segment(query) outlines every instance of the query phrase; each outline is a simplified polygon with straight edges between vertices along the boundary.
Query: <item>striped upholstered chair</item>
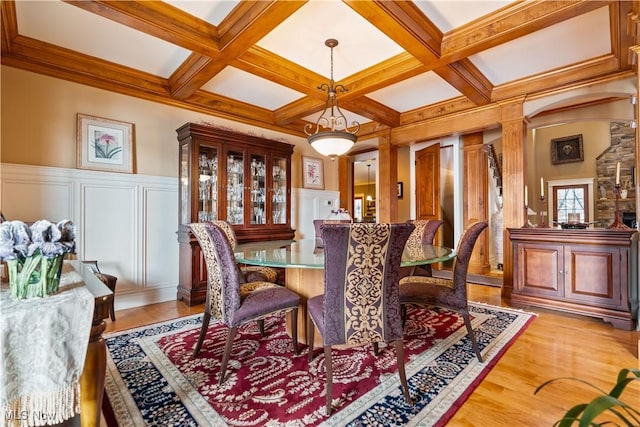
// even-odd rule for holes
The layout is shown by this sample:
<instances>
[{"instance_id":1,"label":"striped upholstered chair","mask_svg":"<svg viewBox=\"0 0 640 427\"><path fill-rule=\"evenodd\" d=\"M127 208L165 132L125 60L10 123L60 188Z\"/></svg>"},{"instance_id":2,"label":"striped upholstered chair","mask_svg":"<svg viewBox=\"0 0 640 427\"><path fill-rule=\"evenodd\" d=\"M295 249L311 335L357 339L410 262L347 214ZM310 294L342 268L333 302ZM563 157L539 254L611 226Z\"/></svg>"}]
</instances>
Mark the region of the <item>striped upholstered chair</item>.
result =
<instances>
[{"instance_id":1,"label":"striped upholstered chair","mask_svg":"<svg viewBox=\"0 0 640 427\"><path fill-rule=\"evenodd\" d=\"M264 281L277 283L279 272L274 268L263 266L241 266L240 269L245 278L245 280L249 282L258 281ZM212 223L222 229L229 241L233 251L237 245L237 240L235 232L231 224L224 220L213 220Z\"/></svg>"},{"instance_id":2,"label":"striped upholstered chair","mask_svg":"<svg viewBox=\"0 0 640 427\"><path fill-rule=\"evenodd\" d=\"M330 416L332 399L332 345L362 345L373 343L377 355L379 342L394 342L398 369L406 401L411 404L404 364L403 332L398 292L399 270L403 248L414 226L408 223L396 224L353 223L349 224L323 224L324 252L324 294L310 298L307 302L307 337L309 345L309 362L313 358L314 324L322 336L324 349L326 374L326 413Z\"/></svg>"},{"instance_id":3,"label":"striped upholstered chair","mask_svg":"<svg viewBox=\"0 0 640 427\"><path fill-rule=\"evenodd\" d=\"M439 306L459 312L462 316L475 353L479 361L483 361L471 324L468 310L467 289L467 270L475 244L479 236L488 225L486 221L474 221L467 227L458 243L454 262L452 279L420 276L411 276L403 277L400 281L400 300L402 308L403 321L406 315L406 305L412 305Z\"/></svg>"},{"instance_id":4,"label":"striped upholstered chair","mask_svg":"<svg viewBox=\"0 0 640 427\"><path fill-rule=\"evenodd\" d=\"M439 228L443 224L443 220L412 220L407 222L409 222L415 225L415 227L408 240L405 246L405 251L411 252L414 251L419 254L422 253L422 245L425 244L432 245L436 234ZM432 270L431 265L424 265L409 267L401 267L401 278L410 275L432 276Z\"/></svg>"},{"instance_id":5,"label":"striped upholstered chair","mask_svg":"<svg viewBox=\"0 0 640 427\"><path fill-rule=\"evenodd\" d=\"M277 312L290 312L291 317L293 348L296 355L299 351L297 340L297 314L300 298L298 294L277 284L265 281L245 282L237 264L229 241L223 230L212 223L194 223L189 225L199 243L206 262L208 281L205 310L199 338L193 353L194 357L198 355L203 343L211 316L228 326L229 330L221 364L219 384L224 383L226 368L229 360L234 337L239 326L252 321L258 321L261 332L264 332L264 318Z\"/></svg>"}]
</instances>

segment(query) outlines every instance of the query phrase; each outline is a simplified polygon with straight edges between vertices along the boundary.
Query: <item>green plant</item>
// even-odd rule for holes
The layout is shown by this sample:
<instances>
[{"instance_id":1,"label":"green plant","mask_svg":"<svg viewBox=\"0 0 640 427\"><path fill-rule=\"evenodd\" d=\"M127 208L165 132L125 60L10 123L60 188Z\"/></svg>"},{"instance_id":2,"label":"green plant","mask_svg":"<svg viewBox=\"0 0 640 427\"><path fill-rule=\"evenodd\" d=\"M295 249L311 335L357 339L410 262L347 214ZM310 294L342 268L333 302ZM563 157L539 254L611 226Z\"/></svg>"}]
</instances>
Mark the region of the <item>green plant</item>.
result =
<instances>
[{"instance_id":1,"label":"green plant","mask_svg":"<svg viewBox=\"0 0 640 427\"><path fill-rule=\"evenodd\" d=\"M635 381L640 381L640 369L621 369L617 377L617 382L609 393L582 379L570 377L565 377L557 378L547 381L541 385L535 390L534 395L548 385L559 381L566 380L580 382L589 386L601 393L589 403L582 403L575 406L568 410L561 419L556 422L553 426L564 427L570 426L577 422L580 427L599 426L607 424L620 425L612 422L597 423L595 420L599 415L607 411L613 414L622 422L624 426L640 426L640 411L621 401L620 397L627 385Z\"/></svg>"}]
</instances>

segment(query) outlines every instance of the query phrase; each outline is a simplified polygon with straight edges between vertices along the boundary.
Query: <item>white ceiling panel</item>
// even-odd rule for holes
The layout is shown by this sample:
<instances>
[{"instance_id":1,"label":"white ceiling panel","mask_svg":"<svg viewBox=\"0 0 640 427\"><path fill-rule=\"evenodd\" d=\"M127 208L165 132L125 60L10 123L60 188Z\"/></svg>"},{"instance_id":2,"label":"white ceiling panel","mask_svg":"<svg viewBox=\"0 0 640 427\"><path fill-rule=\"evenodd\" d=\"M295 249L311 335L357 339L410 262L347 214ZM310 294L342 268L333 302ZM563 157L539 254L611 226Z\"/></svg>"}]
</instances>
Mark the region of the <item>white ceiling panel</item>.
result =
<instances>
[{"instance_id":1,"label":"white ceiling panel","mask_svg":"<svg viewBox=\"0 0 640 427\"><path fill-rule=\"evenodd\" d=\"M46 41L49 43L122 65L133 68L155 75L168 78L191 52L172 44L65 3L56 1L17 1L16 5L18 28L22 35Z\"/></svg>"},{"instance_id":2,"label":"white ceiling panel","mask_svg":"<svg viewBox=\"0 0 640 427\"><path fill-rule=\"evenodd\" d=\"M214 1L206 1L202 0L198 1L172 0L165 0L165 2L211 24L218 26L222 21L233 9L239 2L234 0Z\"/></svg>"},{"instance_id":3,"label":"white ceiling panel","mask_svg":"<svg viewBox=\"0 0 640 427\"><path fill-rule=\"evenodd\" d=\"M433 72L428 72L421 75L405 80L401 82L370 93L367 96L400 112L405 112L426 105L457 97L462 94L443 79Z\"/></svg>"},{"instance_id":4,"label":"white ceiling panel","mask_svg":"<svg viewBox=\"0 0 640 427\"><path fill-rule=\"evenodd\" d=\"M270 81L238 69L233 67L226 67L222 72L218 73L215 77L202 87L203 90L271 110L277 109L302 97L303 94Z\"/></svg>"},{"instance_id":5,"label":"white ceiling panel","mask_svg":"<svg viewBox=\"0 0 640 427\"><path fill-rule=\"evenodd\" d=\"M493 12L511 3L511 1L483 0L475 0L471 1L465 0L434 0L425 1L419 0L414 2L433 23L444 33L448 32L455 28L459 27Z\"/></svg>"},{"instance_id":6,"label":"white ceiling panel","mask_svg":"<svg viewBox=\"0 0 640 427\"><path fill-rule=\"evenodd\" d=\"M532 75L540 73L610 53L611 49L608 8L604 7L512 41L469 57L469 58L494 85L498 85Z\"/></svg>"},{"instance_id":7,"label":"white ceiling panel","mask_svg":"<svg viewBox=\"0 0 640 427\"><path fill-rule=\"evenodd\" d=\"M330 38L338 39L339 44L334 50L334 79L337 81L402 52L402 48L342 2L336 1L312 1L307 3L270 33L258 42L259 46L328 78L330 74L330 49L323 44Z\"/></svg>"}]
</instances>

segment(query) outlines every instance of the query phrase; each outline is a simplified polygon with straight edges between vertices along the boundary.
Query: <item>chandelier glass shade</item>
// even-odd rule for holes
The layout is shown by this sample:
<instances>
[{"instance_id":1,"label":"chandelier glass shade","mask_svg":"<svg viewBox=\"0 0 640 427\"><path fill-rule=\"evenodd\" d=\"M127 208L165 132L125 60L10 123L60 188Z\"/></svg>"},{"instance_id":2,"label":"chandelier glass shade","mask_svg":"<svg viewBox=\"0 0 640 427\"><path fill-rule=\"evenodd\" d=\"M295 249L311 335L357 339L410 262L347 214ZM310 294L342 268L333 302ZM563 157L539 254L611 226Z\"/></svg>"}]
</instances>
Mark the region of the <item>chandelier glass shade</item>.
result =
<instances>
[{"instance_id":1,"label":"chandelier glass shade","mask_svg":"<svg viewBox=\"0 0 640 427\"><path fill-rule=\"evenodd\" d=\"M329 39L324 42L331 50L331 73L330 82L322 84L317 88L327 92L327 98L325 102L324 110L314 125L310 124L305 125L304 130L310 145L319 153L332 159L349 151L356 141L360 125L357 121L352 121L352 127L349 128L347 120L338 105L337 94L348 91L343 85L336 85L333 76L333 48L338 45L338 41L334 39Z\"/></svg>"}]
</instances>

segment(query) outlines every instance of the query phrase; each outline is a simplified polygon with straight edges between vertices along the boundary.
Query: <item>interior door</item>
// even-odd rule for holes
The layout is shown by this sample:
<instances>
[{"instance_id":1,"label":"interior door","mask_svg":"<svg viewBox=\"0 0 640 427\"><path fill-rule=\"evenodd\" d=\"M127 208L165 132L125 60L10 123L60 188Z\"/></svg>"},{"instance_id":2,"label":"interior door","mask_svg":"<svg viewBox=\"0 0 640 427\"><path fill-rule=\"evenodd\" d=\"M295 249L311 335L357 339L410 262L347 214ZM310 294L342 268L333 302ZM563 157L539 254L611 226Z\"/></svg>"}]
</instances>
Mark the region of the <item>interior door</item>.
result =
<instances>
[{"instance_id":1,"label":"interior door","mask_svg":"<svg viewBox=\"0 0 640 427\"><path fill-rule=\"evenodd\" d=\"M416 152L416 219L427 220L440 219L440 184L439 180L440 166L440 144L435 144Z\"/></svg>"}]
</instances>

